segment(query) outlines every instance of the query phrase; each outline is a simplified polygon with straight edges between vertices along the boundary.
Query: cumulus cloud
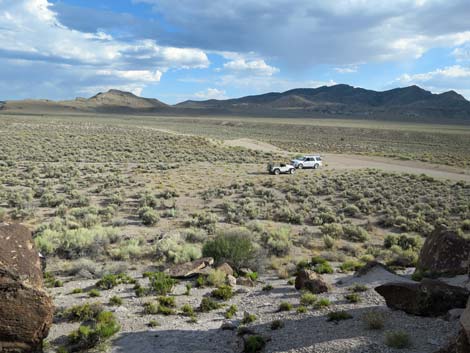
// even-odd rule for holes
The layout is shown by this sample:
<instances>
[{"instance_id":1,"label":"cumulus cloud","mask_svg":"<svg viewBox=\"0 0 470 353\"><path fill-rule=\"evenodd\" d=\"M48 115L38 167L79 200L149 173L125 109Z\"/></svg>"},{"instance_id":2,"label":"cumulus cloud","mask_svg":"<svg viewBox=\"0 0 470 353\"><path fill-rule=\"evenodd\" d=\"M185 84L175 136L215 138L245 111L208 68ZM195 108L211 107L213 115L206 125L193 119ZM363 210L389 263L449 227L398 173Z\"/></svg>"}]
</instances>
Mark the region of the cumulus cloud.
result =
<instances>
[{"instance_id":1,"label":"cumulus cloud","mask_svg":"<svg viewBox=\"0 0 470 353\"><path fill-rule=\"evenodd\" d=\"M271 76L279 71L279 69L275 67L268 65L265 61L260 59L258 60L247 61L244 59L238 59L227 62L223 65L225 69L229 70L257 75L266 76Z\"/></svg>"},{"instance_id":2,"label":"cumulus cloud","mask_svg":"<svg viewBox=\"0 0 470 353\"><path fill-rule=\"evenodd\" d=\"M220 90L216 88L207 88L206 90L197 92L194 94L195 98L200 100L217 99L226 99L226 91L224 90Z\"/></svg>"},{"instance_id":3,"label":"cumulus cloud","mask_svg":"<svg viewBox=\"0 0 470 353\"><path fill-rule=\"evenodd\" d=\"M68 81L64 90L72 86L76 88L76 92L84 92L99 85L106 86L108 82L116 87L128 87L132 85L134 92L141 91L146 84L158 82L164 72L172 68L181 69L209 67L208 56L200 49L160 46L153 40L142 40L124 41L116 39L111 35L102 31L91 33L69 28L60 22L52 4L46 0L5 0L0 2L0 57L8 62L12 70L28 68L32 75L28 76L21 75L13 78L13 82L28 77L28 85L43 84L39 79L42 75L38 72L40 68L49 72L56 71L46 78L46 82L57 84L65 84L61 79L54 80L56 73L65 71L60 65L73 65L73 70L69 70L67 75ZM58 90L53 90L49 87L40 96L51 94L58 98L64 98L63 94L54 95Z\"/></svg>"},{"instance_id":4,"label":"cumulus cloud","mask_svg":"<svg viewBox=\"0 0 470 353\"><path fill-rule=\"evenodd\" d=\"M335 71L342 74L355 73L358 71L358 66L356 65L348 65L346 66L338 67L334 68Z\"/></svg>"},{"instance_id":5,"label":"cumulus cloud","mask_svg":"<svg viewBox=\"0 0 470 353\"><path fill-rule=\"evenodd\" d=\"M395 82L404 85L408 85L415 84L420 85L434 92L442 92L450 90L456 90L470 99L470 90L468 84L470 80L470 67L460 66L462 65L454 65L442 68L441 68L427 72L415 74L404 74L397 78Z\"/></svg>"},{"instance_id":6,"label":"cumulus cloud","mask_svg":"<svg viewBox=\"0 0 470 353\"><path fill-rule=\"evenodd\" d=\"M183 43L191 43L200 48L239 53L255 51L262 57L272 57L279 58L292 68L307 68L316 64L345 65L355 62L402 60L419 57L430 48L441 46L450 48L470 42L468 23L470 16L470 7L467 0L405 0L387 1L365 0L356 1L346 0L329 1L313 0L222 0L218 1L202 0L195 7L193 0L133 0L138 2L152 5L155 12L179 30L168 36L167 40Z\"/></svg>"}]
</instances>

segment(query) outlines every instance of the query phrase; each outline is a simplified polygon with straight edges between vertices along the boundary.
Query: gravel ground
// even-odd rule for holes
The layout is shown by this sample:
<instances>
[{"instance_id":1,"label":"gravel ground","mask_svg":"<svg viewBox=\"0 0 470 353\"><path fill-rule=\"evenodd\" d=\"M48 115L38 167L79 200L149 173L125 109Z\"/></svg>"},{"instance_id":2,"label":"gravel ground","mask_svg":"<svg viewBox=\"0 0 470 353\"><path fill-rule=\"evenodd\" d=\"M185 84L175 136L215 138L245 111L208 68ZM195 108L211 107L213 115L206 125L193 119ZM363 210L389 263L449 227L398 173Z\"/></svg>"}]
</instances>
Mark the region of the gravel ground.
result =
<instances>
[{"instance_id":1,"label":"gravel ground","mask_svg":"<svg viewBox=\"0 0 470 353\"><path fill-rule=\"evenodd\" d=\"M243 352L243 338L237 335L236 331L224 330L220 328L225 319L223 314L229 305L234 304L238 305L238 312L230 322L238 326L245 311L256 315L258 319L247 327L268 340L264 352L371 353L385 353L398 351L385 345L385 332L392 330L404 330L410 334L413 344L411 348L399 350L405 353L433 353L458 331L458 321L449 322L439 318L426 318L413 316L387 308L382 297L374 291L373 287L390 280L403 280L403 278L375 269L366 275L358 278L342 274L324 275L326 279L334 285L331 292L318 296L330 299L331 303L330 307L318 310L309 307L306 313L298 314L295 309L299 306L300 293L284 280L267 276L261 278L253 288L236 286L236 295L225 303L225 308L207 313L197 313L197 323L188 323L188 318L180 315L165 316L143 314L142 303L157 300L152 296L141 298L136 297L131 285L120 285L110 290L101 291L101 297L89 298L87 294L68 294L75 288L82 288L86 290L92 288L96 280L79 280L71 278L64 278L64 287L51 289L55 299L56 307L67 307L88 302L108 303L110 297L117 295L123 299L123 305L118 307L106 306L115 313L121 325L121 331L110 344L109 351L117 353L148 353L152 352L171 353L192 352L196 353L217 352ZM210 292L213 288L192 288L190 296L184 295L186 282L180 282L174 290L177 307L187 303L197 308L203 296ZM67 334L79 325L61 322L53 325L48 338L52 345L63 343ZM384 312L385 326L383 330L368 330L362 320L363 314L372 310ZM362 302L354 304L348 303L343 296L349 292L348 287L355 283L367 284L370 289L359 294ZM329 311L347 310L354 318L336 323L328 322L326 316ZM280 302L290 302L294 308L288 312L278 312ZM285 327L274 331L269 326L273 320L282 320ZM148 327L149 320L157 320L160 326L153 328ZM147 282L136 272L130 274L144 284ZM268 292L261 290L265 284L271 284L274 289Z\"/></svg>"}]
</instances>

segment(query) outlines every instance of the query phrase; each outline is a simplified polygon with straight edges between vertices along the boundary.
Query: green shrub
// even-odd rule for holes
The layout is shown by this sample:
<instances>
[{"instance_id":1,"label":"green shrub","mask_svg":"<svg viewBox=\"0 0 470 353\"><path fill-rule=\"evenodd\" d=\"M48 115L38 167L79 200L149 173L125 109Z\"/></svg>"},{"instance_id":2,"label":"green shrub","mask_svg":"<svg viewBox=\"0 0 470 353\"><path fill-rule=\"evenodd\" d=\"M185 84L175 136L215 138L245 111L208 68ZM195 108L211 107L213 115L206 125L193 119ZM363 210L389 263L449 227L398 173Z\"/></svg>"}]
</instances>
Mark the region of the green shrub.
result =
<instances>
[{"instance_id":1,"label":"green shrub","mask_svg":"<svg viewBox=\"0 0 470 353\"><path fill-rule=\"evenodd\" d=\"M103 311L98 314L93 323L89 325L82 325L68 336L68 343L74 345L75 349L84 350L89 349L109 338L120 330L120 326L112 312Z\"/></svg>"},{"instance_id":2,"label":"green shrub","mask_svg":"<svg viewBox=\"0 0 470 353\"><path fill-rule=\"evenodd\" d=\"M275 320L273 321L272 321L270 326L271 330L276 330L280 329L284 327L284 323L280 320Z\"/></svg>"},{"instance_id":3,"label":"green shrub","mask_svg":"<svg viewBox=\"0 0 470 353\"><path fill-rule=\"evenodd\" d=\"M334 272L334 271L331 265L327 262L323 263L322 263L315 265L313 269L316 273L321 274L330 274Z\"/></svg>"},{"instance_id":4,"label":"green shrub","mask_svg":"<svg viewBox=\"0 0 470 353\"><path fill-rule=\"evenodd\" d=\"M157 309L157 313L160 314L167 316L171 315L175 315L175 313L174 309L171 308L160 304Z\"/></svg>"},{"instance_id":5,"label":"green shrub","mask_svg":"<svg viewBox=\"0 0 470 353\"><path fill-rule=\"evenodd\" d=\"M92 319L96 317L102 310L102 306L97 303L84 303L86 304L73 306L67 309L60 315L66 319L66 320L75 322L78 321L87 321Z\"/></svg>"},{"instance_id":6,"label":"green shrub","mask_svg":"<svg viewBox=\"0 0 470 353\"><path fill-rule=\"evenodd\" d=\"M257 317L253 314L247 313L249 312L245 312L242 320L242 324L248 324L253 322L256 321Z\"/></svg>"},{"instance_id":7,"label":"green shrub","mask_svg":"<svg viewBox=\"0 0 470 353\"><path fill-rule=\"evenodd\" d=\"M343 225L344 237L349 240L359 242L364 242L368 240L369 240L369 235L367 231L363 228L359 226L353 225Z\"/></svg>"},{"instance_id":8,"label":"green shrub","mask_svg":"<svg viewBox=\"0 0 470 353\"><path fill-rule=\"evenodd\" d=\"M97 289L91 289L88 293L89 297L100 297L101 295L99 290Z\"/></svg>"},{"instance_id":9,"label":"green shrub","mask_svg":"<svg viewBox=\"0 0 470 353\"><path fill-rule=\"evenodd\" d=\"M364 263L360 261L356 260L350 260L343 262L340 266L341 271L345 272L349 272L356 271L363 267L364 265Z\"/></svg>"},{"instance_id":10,"label":"green shrub","mask_svg":"<svg viewBox=\"0 0 470 353\"><path fill-rule=\"evenodd\" d=\"M79 294L83 293L83 289L81 288L77 288L73 289L70 293L71 294Z\"/></svg>"},{"instance_id":11,"label":"green shrub","mask_svg":"<svg viewBox=\"0 0 470 353\"><path fill-rule=\"evenodd\" d=\"M237 270L243 267L249 267L252 263L256 256L255 246L251 239L250 233L245 229L242 228L238 229L234 229L221 233L213 240L206 242L203 247L203 257L213 257L216 263L220 264L224 262L228 263Z\"/></svg>"},{"instance_id":12,"label":"green shrub","mask_svg":"<svg viewBox=\"0 0 470 353\"><path fill-rule=\"evenodd\" d=\"M361 300L360 296L356 293L351 293L346 295L345 294L345 298L348 302L353 303L359 303Z\"/></svg>"},{"instance_id":13,"label":"green shrub","mask_svg":"<svg viewBox=\"0 0 470 353\"><path fill-rule=\"evenodd\" d=\"M230 319L237 313L238 309L236 305L231 305L227 310L225 313L225 318Z\"/></svg>"},{"instance_id":14,"label":"green shrub","mask_svg":"<svg viewBox=\"0 0 470 353\"><path fill-rule=\"evenodd\" d=\"M224 284L226 279L226 273L220 270L214 269L209 272L209 274L206 279L206 283L210 285L218 287Z\"/></svg>"},{"instance_id":15,"label":"green shrub","mask_svg":"<svg viewBox=\"0 0 470 353\"><path fill-rule=\"evenodd\" d=\"M261 352L264 348L266 344L265 339L261 336L257 335L253 335L248 337L247 337L244 342L244 353L254 353Z\"/></svg>"},{"instance_id":16,"label":"green shrub","mask_svg":"<svg viewBox=\"0 0 470 353\"><path fill-rule=\"evenodd\" d=\"M300 313L305 313L307 312L307 308L304 306L302 305L298 307L296 311L298 312L296 313L302 314Z\"/></svg>"},{"instance_id":17,"label":"green shrub","mask_svg":"<svg viewBox=\"0 0 470 353\"><path fill-rule=\"evenodd\" d=\"M355 293L364 292L368 290L368 287L366 285L360 284L354 284L353 286L349 288L349 290Z\"/></svg>"},{"instance_id":18,"label":"green shrub","mask_svg":"<svg viewBox=\"0 0 470 353\"><path fill-rule=\"evenodd\" d=\"M372 311L364 314L362 317L363 322L365 323L368 329L375 330L379 330L383 328L384 326L385 316L381 313L376 311Z\"/></svg>"},{"instance_id":19,"label":"green shrub","mask_svg":"<svg viewBox=\"0 0 470 353\"><path fill-rule=\"evenodd\" d=\"M263 286L262 291L266 291L268 292L272 290L273 288L274 287L270 284L266 284L268 285Z\"/></svg>"},{"instance_id":20,"label":"green shrub","mask_svg":"<svg viewBox=\"0 0 470 353\"><path fill-rule=\"evenodd\" d=\"M145 210L139 210L139 216L142 221L143 224L147 226L152 226L158 223L160 219L159 215L155 210L146 208Z\"/></svg>"},{"instance_id":21,"label":"green shrub","mask_svg":"<svg viewBox=\"0 0 470 353\"><path fill-rule=\"evenodd\" d=\"M286 256L289 252L292 245L291 236L291 229L288 227L281 227L276 229L272 233L267 233L265 237L265 242L270 252L276 256Z\"/></svg>"},{"instance_id":22,"label":"green shrub","mask_svg":"<svg viewBox=\"0 0 470 353\"><path fill-rule=\"evenodd\" d=\"M108 274L103 276L95 285L99 288L105 290L111 289L120 284L135 283L135 280L129 276L123 273L118 273L120 274Z\"/></svg>"},{"instance_id":23,"label":"green shrub","mask_svg":"<svg viewBox=\"0 0 470 353\"><path fill-rule=\"evenodd\" d=\"M152 328L160 326L160 323L156 320L152 319L152 321L151 319L147 325Z\"/></svg>"},{"instance_id":24,"label":"green shrub","mask_svg":"<svg viewBox=\"0 0 470 353\"><path fill-rule=\"evenodd\" d=\"M145 314L150 315L154 315L158 314L158 305L154 304L156 303L149 302L147 302L143 304L144 312Z\"/></svg>"},{"instance_id":25,"label":"green shrub","mask_svg":"<svg viewBox=\"0 0 470 353\"><path fill-rule=\"evenodd\" d=\"M191 317L195 315L194 309L191 305L187 304L184 304L181 308L182 315L184 316Z\"/></svg>"},{"instance_id":26,"label":"green shrub","mask_svg":"<svg viewBox=\"0 0 470 353\"><path fill-rule=\"evenodd\" d=\"M342 225L337 223L329 223L331 224L326 224L322 225L320 229L323 235L332 237L333 239L337 239L343 236L344 233Z\"/></svg>"},{"instance_id":27,"label":"green shrub","mask_svg":"<svg viewBox=\"0 0 470 353\"><path fill-rule=\"evenodd\" d=\"M332 236L328 235L323 235L323 242L326 249L333 249L336 243L335 239Z\"/></svg>"},{"instance_id":28,"label":"green shrub","mask_svg":"<svg viewBox=\"0 0 470 353\"><path fill-rule=\"evenodd\" d=\"M305 305L307 306L312 305L317 301L317 297L315 294L308 292L303 292L300 299L300 304Z\"/></svg>"},{"instance_id":29,"label":"green shrub","mask_svg":"<svg viewBox=\"0 0 470 353\"><path fill-rule=\"evenodd\" d=\"M331 304L330 300L326 298L321 298L315 302L314 307L316 309L321 309L327 307Z\"/></svg>"},{"instance_id":30,"label":"green shrub","mask_svg":"<svg viewBox=\"0 0 470 353\"><path fill-rule=\"evenodd\" d=\"M158 295L166 296L168 294L172 291L174 286L177 282L168 275L162 272L154 272L148 274L150 282L150 289Z\"/></svg>"},{"instance_id":31,"label":"green shrub","mask_svg":"<svg viewBox=\"0 0 470 353\"><path fill-rule=\"evenodd\" d=\"M292 310L292 304L287 302L281 302L279 306L279 307L278 311L282 312L283 311L288 311Z\"/></svg>"},{"instance_id":32,"label":"green shrub","mask_svg":"<svg viewBox=\"0 0 470 353\"><path fill-rule=\"evenodd\" d=\"M113 306L119 306L123 304L123 299L117 296L114 296L109 299L109 304Z\"/></svg>"},{"instance_id":33,"label":"green shrub","mask_svg":"<svg viewBox=\"0 0 470 353\"><path fill-rule=\"evenodd\" d=\"M158 300L160 304L160 305L168 307L174 307L176 306L175 299L174 297L166 296L160 296L159 298L158 296Z\"/></svg>"},{"instance_id":34,"label":"green shrub","mask_svg":"<svg viewBox=\"0 0 470 353\"><path fill-rule=\"evenodd\" d=\"M210 311L219 309L221 306L222 305L218 303L212 299L208 297L203 297L205 298L202 298L199 308L199 311L204 312L208 312Z\"/></svg>"},{"instance_id":35,"label":"green shrub","mask_svg":"<svg viewBox=\"0 0 470 353\"><path fill-rule=\"evenodd\" d=\"M332 312L329 312L327 315L328 318L327 321L332 321L337 322L343 320L352 319L353 316L347 312L345 311L336 311Z\"/></svg>"},{"instance_id":36,"label":"green shrub","mask_svg":"<svg viewBox=\"0 0 470 353\"><path fill-rule=\"evenodd\" d=\"M409 335L409 334L404 331L390 331L386 333L385 338L385 344L390 347L398 349L402 349L411 347L411 339Z\"/></svg>"},{"instance_id":37,"label":"green shrub","mask_svg":"<svg viewBox=\"0 0 470 353\"><path fill-rule=\"evenodd\" d=\"M221 285L216 289L211 292L211 295L216 298L223 300L227 300L233 297L234 294L233 293L232 288L228 285Z\"/></svg>"}]
</instances>

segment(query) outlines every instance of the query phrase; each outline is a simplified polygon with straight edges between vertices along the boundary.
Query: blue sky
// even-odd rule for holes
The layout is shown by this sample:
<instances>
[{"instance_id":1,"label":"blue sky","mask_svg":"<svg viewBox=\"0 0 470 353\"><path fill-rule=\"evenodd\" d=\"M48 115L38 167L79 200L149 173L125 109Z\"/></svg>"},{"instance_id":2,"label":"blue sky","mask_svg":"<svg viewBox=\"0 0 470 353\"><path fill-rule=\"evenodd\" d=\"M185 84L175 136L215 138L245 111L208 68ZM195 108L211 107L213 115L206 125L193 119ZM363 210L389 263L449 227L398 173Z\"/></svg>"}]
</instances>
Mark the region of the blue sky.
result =
<instances>
[{"instance_id":1,"label":"blue sky","mask_svg":"<svg viewBox=\"0 0 470 353\"><path fill-rule=\"evenodd\" d=\"M313 87L343 83L376 90L382 90L416 84L435 93L453 89L470 99L470 2L466 0L342 0L330 1L308 0L102 0L0 0L0 100L32 98L66 99L90 95L113 88L127 90L139 95L157 98L170 104L189 99L228 98L273 91L282 91L298 87Z\"/></svg>"}]
</instances>

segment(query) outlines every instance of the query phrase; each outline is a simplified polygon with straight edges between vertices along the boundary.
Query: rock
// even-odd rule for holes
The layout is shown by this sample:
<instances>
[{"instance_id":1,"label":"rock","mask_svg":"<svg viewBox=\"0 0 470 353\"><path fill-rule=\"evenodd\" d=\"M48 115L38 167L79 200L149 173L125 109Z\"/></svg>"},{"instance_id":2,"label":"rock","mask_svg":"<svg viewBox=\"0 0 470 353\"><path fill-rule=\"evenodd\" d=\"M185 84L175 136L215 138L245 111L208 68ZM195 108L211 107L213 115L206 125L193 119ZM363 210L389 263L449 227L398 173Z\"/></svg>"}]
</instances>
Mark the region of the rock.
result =
<instances>
[{"instance_id":1,"label":"rock","mask_svg":"<svg viewBox=\"0 0 470 353\"><path fill-rule=\"evenodd\" d=\"M226 279L228 285L232 286L233 287L237 284L237 280L234 276L230 275L228 275Z\"/></svg>"},{"instance_id":2,"label":"rock","mask_svg":"<svg viewBox=\"0 0 470 353\"><path fill-rule=\"evenodd\" d=\"M243 277L244 276L246 276L254 272L251 269L247 268L240 268L238 272L239 275Z\"/></svg>"},{"instance_id":3,"label":"rock","mask_svg":"<svg viewBox=\"0 0 470 353\"><path fill-rule=\"evenodd\" d=\"M387 305L391 308L405 311L406 313L422 316L438 316L446 314L450 309L457 308L464 308L470 293L464 288L448 285L440 281L431 279L425 279L420 283L406 283L402 282L388 283L374 288L378 293L385 298Z\"/></svg>"},{"instance_id":4,"label":"rock","mask_svg":"<svg viewBox=\"0 0 470 353\"><path fill-rule=\"evenodd\" d=\"M466 308L460 317L460 322L462 329L466 335L467 336L467 340L470 344L470 299L469 297Z\"/></svg>"},{"instance_id":5,"label":"rock","mask_svg":"<svg viewBox=\"0 0 470 353\"><path fill-rule=\"evenodd\" d=\"M218 270L225 273L227 276L229 275L233 276L234 272L230 265L226 263L224 263L222 264L216 268Z\"/></svg>"},{"instance_id":6,"label":"rock","mask_svg":"<svg viewBox=\"0 0 470 353\"><path fill-rule=\"evenodd\" d=\"M375 261L370 261L365 265L357 271L356 270L355 276L359 277L364 276L378 269L392 274L396 274L395 272L385 265L379 262Z\"/></svg>"},{"instance_id":7,"label":"rock","mask_svg":"<svg viewBox=\"0 0 470 353\"><path fill-rule=\"evenodd\" d=\"M449 344L435 352L433 353L466 353L470 352L470 344L463 330L460 330L460 331L456 337L452 339L449 343Z\"/></svg>"},{"instance_id":8,"label":"rock","mask_svg":"<svg viewBox=\"0 0 470 353\"><path fill-rule=\"evenodd\" d=\"M299 270L299 272L295 280L295 288L298 290L306 289L315 294L327 292L329 291L330 287L321 276L313 271L305 269Z\"/></svg>"},{"instance_id":9,"label":"rock","mask_svg":"<svg viewBox=\"0 0 470 353\"><path fill-rule=\"evenodd\" d=\"M221 329L224 330L232 330L232 331L236 329L238 327L232 322L228 321L224 321L221 326Z\"/></svg>"},{"instance_id":10,"label":"rock","mask_svg":"<svg viewBox=\"0 0 470 353\"><path fill-rule=\"evenodd\" d=\"M75 277L79 278L88 279L92 279L96 278L94 274L87 270L82 268L82 269L79 270L75 276Z\"/></svg>"},{"instance_id":11,"label":"rock","mask_svg":"<svg viewBox=\"0 0 470 353\"><path fill-rule=\"evenodd\" d=\"M254 283L252 279L247 277L238 277L236 280L236 284L239 285L243 286L254 287Z\"/></svg>"},{"instance_id":12,"label":"rock","mask_svg":"<svg viewBox=\"0 0 470 353\"><path fill-rule=\"evenodd\" d=\"M459 320L464 311L464 309L460 308L456 308L448 311L445 317L446 320L449 321L455 321Z\"/></svg>"},{"instance_id":13,"label":"rock","mask_svg":"<svg viewBox=\"0 0 470 353\"><path fill-rule=\"evenodd\" d=\"M31 233L26 227L19 225L1 225L0 230L0 285L0 352L16 352L42 352L42 341L47 335L53 319L53 307L52 300L44 290L40 258L34 246Z\"/></svg>"},{"instance_id":14,"label":"rock","mask_svg":"<svg viewBox=\"0 0 470 353\"><path fill-rule=\"evenodd\" d=\"M430 273L434 275L438 275L453 276L463 274L467 274L470 263L470 239L466 239L458 235L456 232L440 227L427 237L424 243L419 256L417 266L417 271Z\"/></svg>"},{"instance_id":15,"label":"rock","mask_svg":"<svg viewBox=\"0 0 470 353\"><path fill-rule=\"evenodd\" d=\"M210 257L207 257L184 263L175 265L170 268L165 270L165 273L174 278L186 278L191 277L197 275L202 271L214 263L214 259Z\"/></svg>"}]
</instances>

